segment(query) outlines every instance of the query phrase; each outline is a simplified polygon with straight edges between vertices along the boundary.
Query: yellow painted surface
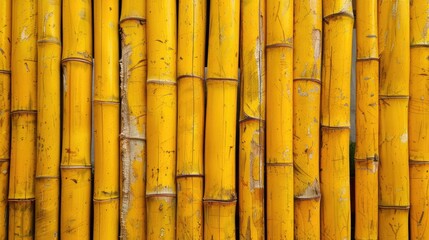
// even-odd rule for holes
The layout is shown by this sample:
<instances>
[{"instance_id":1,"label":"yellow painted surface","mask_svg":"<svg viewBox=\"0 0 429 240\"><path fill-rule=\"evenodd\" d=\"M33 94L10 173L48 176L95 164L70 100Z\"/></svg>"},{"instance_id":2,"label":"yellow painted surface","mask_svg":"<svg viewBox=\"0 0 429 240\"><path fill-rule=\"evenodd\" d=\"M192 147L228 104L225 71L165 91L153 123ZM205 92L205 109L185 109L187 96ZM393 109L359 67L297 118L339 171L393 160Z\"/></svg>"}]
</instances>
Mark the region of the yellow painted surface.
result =
<instances>
[{"instance_id":1,"label":"yellow painted surface","mask_svg":"<svg viewBox=\"0 0 429 240\"><path fill-rule=\"evenodd\" d=\"M213 239L232 240L236 239L236 228L230 226L235 226L235 217L234 217L236 210L236 201L230 202L204 202L204 233L205 239Z\"/></svg>"},{"instance_id":2,"label":"yellow painted surface","mask_svg":"<svg viewBox=\"0 0 429 240\"><path fill-rule=\"evenodd\" d=\"M147 239L175 239L175 231L176 211L175 213L176 205L176 199L172 197L168 196L164 197L160 196L158 197L153 197L147 198L147 215L151 217L147 222Z\"/></svg>"},{"instance_id":3,"label":"yellow painted surface","mask_svg":"<svg viewBox=\"0 0 429 240\"><path fill-rule=\"evenodd\" d=\"M318 199L310 199L306 201L295 201L295 208L300 209L304 209L308 211L294 211L295 233L295 239L320 239L320 198Z\"/></svg>"},{"instance_id":4,"label":"yellow painted surface","mask_svg":"<svg viewBox=\"0 0 429 240\"><path fill-rule=\"evenodd\" d=\"M9 221L8 226L9 230L7 234L8 234L8 239L16 239L29 240L33 239L34 235L33 219L34 217L34 203L30 201L9 201Z\"/></svg>"},{"instance_id":5,"label":"yellow painted surface","mask_svg":"<svg viewBox=\"0 0 429 240\"><path fill-rule=\"evenodd\" d=\"M410 162L410 186L411 194L410 199L411 203L410 214L410 227L411 235L410 239L416 239L420 240L427 239L428 235L427 231L427 227L429 223L429 219L426 213L429 211L429 197L428 199L429 191L429 164L421 162Z\"/></svg>"},{"instance_id":6,"label":"yellow painted surface","mask_svg":"<svg viewBox=\"0 0 429 240\"><path fill-rule=\"evenodd\" d=\"M387 209L379 208L379 234L378 239L382 240L401 239L409 239L408 228L408 215L409 209Z\"/></svg>"}]
</instances>

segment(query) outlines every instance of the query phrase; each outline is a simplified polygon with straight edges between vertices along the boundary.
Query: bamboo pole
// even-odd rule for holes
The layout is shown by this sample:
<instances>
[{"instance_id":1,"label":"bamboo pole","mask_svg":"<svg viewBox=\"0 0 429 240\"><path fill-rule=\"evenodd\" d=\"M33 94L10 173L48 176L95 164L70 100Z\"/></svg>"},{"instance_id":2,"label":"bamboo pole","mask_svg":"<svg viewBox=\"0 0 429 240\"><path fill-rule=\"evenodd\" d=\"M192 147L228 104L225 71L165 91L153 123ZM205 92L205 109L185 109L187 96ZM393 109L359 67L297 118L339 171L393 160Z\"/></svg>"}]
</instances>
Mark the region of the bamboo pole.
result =
<instances>
[{"instance_id":1,"label":"bamboo pole","mask_svg":"<svg viewBox=\"0 0 429 240\"><path fill-rule=\"evenodd\" d=\"M205 174L204 205L204 239L236 239L236 228L235 219L237 195L236 190L236 165L235 165L237 102L238 78L239 30L240 0L212 0L210 4L210 11L207 78L207 94L205 140Z\"/></svg>"},{"instance_id":2,"label":"bamboo pole","mask_svg":"<svg viewBox=\"0 0 429 240\"><path fill-rule=\"evenodd\" d=\"M175 180L176 170L176 128L177 106L176 65L176 1L170 0L161 0L157 1L147 1L147 55L148 59L147 76L147 170L146 196L147 204L147 239L174 239L176 222L176 184Z\"/></svg>"},{"instance_id":3,"label":"bamboo pole","mask_svg":"<svg viewBox=\"0 0 429 240\"><path fill-rule=\"evenodd\" d=\"M60 223L61 239L90 239L91 187L91 109L92 51L92 4L90 0L79 1L63 0L63 49L62 60L63 82L63 118L61 172L61 200Z\"/></svg>"},{"instance_id":4,"label":"bamboo pole","mask_svg":"<svg viewBox=\"0 0 429 240\"><path fill-rule=\"evenodd\" d=\"M429 35L427 29L429 25L428 10L429 12L429 1L425 0L415 0L411 2L410 8L410 82L409 123L408 127L409 131L410 185L411 189L410 206L410 221L411 239L429 239L429 231L426 230L429 226L429 219L426 214L429 210L429 131L429 79L428 75L429 69Z\"/></svg>"},{"instance_id":5,"label":"bamboo pole","mask_svg":"<svg viewBox=\"0 0 429 240\"><path fill-rule=\"evenodd\" d=\"M14 73L12 77L11 86L12 93L11 106L11 154L10 171L9 194L9 214L8 233L9 239L33 239L34 235L34 200L35 196L34 187L34 182L36 162L36 128L37 106L37 1L33 0L17 0L12 2L12 35L11 39L12 45L11 69Z\"/></svg>"},{"instance_id":6,"label":"bamboo pole","mask_svg":"<svg viewBox=\"0 0 429 240\"><path fill-rule=\"evenodd\" d=\"M2 54L0 54L0 170L2 174L0 174L0 239L5 240L7 237L7 211L8 189L9 172L10 152L10 102L11 58L11 25L12 21L11 2L10 0L0 1L0 26L2 26L0 32L0 45L2 50Z\"/></svg>"},{"instance_id":7,"label":"bamboo pole","mask_svg":"<svg viewBox=\"0 0 429 240\"><path fill-rule=\"evenodd\" d=\"M267 64L267 107L267 136L266 134L267 142L266 171L267 181L266 189L267 213L267 239L294 239L294 233L293 169L293 131L292 127L293 123L293 15L294 5L292 0L269 0L267 3L267 35L266 46Z\"/></svg>"},{"instance_id":8,"label":"bamboo pole","mask_svg":"<svg viewBox=\"0 0 429 240\"><path fill-rule=\"evenodd\" d=\"M93 231L93 239L98 240L113 239L117 239L119 235L119 139L120 128L119 117L120 112L119 97L119 41L118 36L119 4L119 0L95 0L94 5L94 52L95 56L94 61L95 65L93 110L94 118L94 164L95 168L94 177L94 189L93 202L94 206Z\"/></svg>"},{"instance_id":9,"label":"bamboo pole","mask_svg":"<svg viewBox=\"0 0 429 240\"><path fill-rule=\"evenodd\" d=\"M379 62L378 64L377 0L362 0L357 2L356 9L356 18L357 22L356 26L357 41L356 86L356 147L354 159L355 159L355 239L378 239L378 122L378 91Z\"/></svg>"},{"instance_id":10,"label":"bamboo pole","mask_svg":"<svg viewBox=\"0 0 429 240\"><path fill-rule=\"evenodd\" d=\"M38 74L37 101L38 105L37 126L37 154L35 188L35 197L36 201L35 212L35 239L59 239L60 185L59 174L60 160L60 96L61 40L61 0L38 0Z\"/></svg>"},{"instance_id":11,"label":"bamboo pole","mask_svg":"<svg viewBox=\"0 0 429 240\"><path fill-rule=\"evenodd\" d=\"M380 151L379 188L379 239L407 239L409 235L408 230L409 195L408 138L408 108L410 64L409 15L409 1L404 0L396 1L378 1L378 16L379 24L378 33L379 37L380 77L379 103L380 107L380 122L379 145Z\"/></svg>"},{"instance_id":12,"label":"bamboo pole","mask_svg":"<svg viewBox=\"0 0 429 240\"><path fill-rule=\"evenodd\" d=\"M265 235L264 186L265 140L265 83L265 41L266 31L265 0L253 0L251 1L242 1L241 8L241 47L240 51L241 81L240 122L239 181L239 227L240 239L264 239Z\"/></svg>"},{"instance_id":13,"label":"bamboo pole","mask_svg":"<svg viewBox=\"0 0 429 240\"><path fill-rule=\"evenodd\" d=\"M121 20L120 24L122 45L121 92L121 185L121 200L120 204L121 230L120 235L122 239L146 239L146 207L145 194L146 176L145 172L146 158L146 66L146 1L123 0L121 8Z\"/></svg>"},{"instance_id":14,"label":"bamboo pole","mask_svg":"<svg viewBox=\"0 0 429 240\"><path fill-rule=\"evenodd\" d=\"M203 207L202 203L203 191L203 176L204 116L204 77L205 55L206 13L206 1L194 0L179 0L178 37L177 75L178 87L178 115L177 170L176 174L177 188L177 208L176 239L203 239Z\"/></svg>"},{"instance_id":15,"label":"bamboo pole","mask_svg":"<svg viewBox=\"0 0 429 240\"><path fill-rule=\"evenodd\" d=\"M294 192L295 200L294 204L295 234L295 239L320 239L320 197L319 158L320 97L322 44L322 0L315 1L294 1L294 8L295 15L294 20L294 42L299 43L294 45L294 72L293 105L294 113L293 117L294 125L293 131L294 181Z\"/></svg>"},{"instance_id":16,"label":"bamboo pole","mask_svg":"<svg viewBox=\"0 0 429 240\"><path fill-rule=\"evenodd\" d=\"M350 182L349 175L349 151L350 119L350 89L352 48L353 20L352 0L323 0L323 53L321 111L321 154L320 169L322 202L321 203L321 239L351 239Z\"/></svg>"}]
</instances>

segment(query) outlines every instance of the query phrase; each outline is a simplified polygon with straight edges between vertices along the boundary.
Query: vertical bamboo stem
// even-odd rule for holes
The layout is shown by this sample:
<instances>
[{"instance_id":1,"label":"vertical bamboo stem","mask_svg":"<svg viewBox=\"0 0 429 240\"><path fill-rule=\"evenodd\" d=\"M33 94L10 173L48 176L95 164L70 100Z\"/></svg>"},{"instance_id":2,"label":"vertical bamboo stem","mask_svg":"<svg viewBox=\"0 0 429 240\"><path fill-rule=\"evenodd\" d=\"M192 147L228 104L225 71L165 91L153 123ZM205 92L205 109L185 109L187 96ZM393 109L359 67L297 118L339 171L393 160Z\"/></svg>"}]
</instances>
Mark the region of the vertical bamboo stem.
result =
<instances>
[{"instance_id":1,"label":"vertical bamboo stem","mask_svg":"<svg viewBox=\"0 0 429 240\"><path fill-rule=\"evenodd\" d=\"M34 187L34 182L36 162L36 134L37 100L37 1L33 0L12 1L12 14L13 18L12 29L12 58L11 66L13 74L11 84L12 89L11 112L12 129L11 132L11 156L10 171L9 194L9 223L8 233L9 239L33 239L34 235L34 200L35 196Z\"/></svg>"},{"instance_id":2,"label":"vertical bamboo stem","mask_svg":"<svg viewBox=\"0 0 429 240\"><path fill-rule=\"evenodd\" d=\"M321 116L321 159L320 163L321 171L321 192L322 196L321 209L321 239L351 239L350 181L349 175L349 151L350 119L350 90L352 47L353 21L352 0L323 0L323 54L322 77Z\"/></svg>"},{"instance_id":3,"label":"vertical bamboo stem","mask_svg":"<svg viewBox=\"0 0 429 240\"><path fill-rule=\"evenodd\" d=\"M379 136L380 158L379 181L379 239L408 239L408 214L410 201L409 197L408 136L408 113L410 62L409 1L403 0L389 1L378 1L379 39L380 71L380 88L379 92L380 116L380 131Z\"/></svg>"},{"instance_id":4,"label":"vertical bamboo stem","mask_svg":"<svg viewBox=\"0 0 429 240\"><path fill-rule=\"evenodd\" d=\"M121 8L122 9L120 26L122 43L121 94L121 171L121 200L120 204L121 230L120 235L122 239L146 239L146 207L145 194L146 176L145 172L146 158L146 63L146 1L123 0Z\"/></svg>"},{"instance_id":5,"label":"vertical bamboo stem","mask_svg":"<svg viewBox=\"0 0 429 240\"><path fill-rule=\"evenodd\" d=\"M354 159L355 159L355 239L378 239L378 122L378 115L379 111L378 106L378 78L379 74L378 49L377 0L362 0L357 2L356 9L357 14L356 17L357 22L356 26L357 40L356 87L356 147Z\"/></svg>"},{"instance_id":6,"label":"vertical bamboo stem","mask_svg":"<svg viewBox=\"0 0 429 240\"><path fill-rule=\"evenodd\" d=\"M88 0L79 1L63 0L63 49L62 60L63 82L63 118L61 172L61 200L60 223L61 239L90 239L91 186L91 109L92 65L92 3Z\"/></svg>"},{"instance_id":7,"label":"vertical bamboo stem","mask_svg":"<svg viewBox=\"0 0 429 240\"><path fill-rule=\"evenodd\" d=\"M241 8L241 48L240 52L241 72L241 91L240 114L240 140L239 163L239 215L240 219L239 223L240 239L264 239L265 235L264 186L265 140L265 74L265 39L266 35L265 0L253 0L251 1L242 1Z\"/></svg>"},{"instance_id":8,"label":"vertical bamboo stem","mask_svg":"<svg viewBox=\"0 0 429 240\"><path fill-rule=\"evenodd\" d=\"M176 175L177 187L177 206L176 239L203 239L203 207L202 203L203 191L203 153L204 131L204 77L205 55L206 13L206 1L194 0L180 0L179 5L177 73L178 89L178 120L177 171Z\"/></svg>"},{"instance_id":9,"label":"vertical bamboo stem","mask_svg":"<svg viewBox=\"0 0 429 240\"><path fill-rule=\"evenodd\" d=\"M292 127L293 123L293 13L294 7L293 0L269 0L267 3L267 38L266 43L267 65L267 153L266 163L267 187L266 193L267 209L267 239L293 239L294 235L293 174L293 131Z\"/></svg>"},{"instance_id":10,"label":"vertical bamboo stem","mask_svg":"<svg viewBox=\"0 0 429 240\"><path fill-rule=\"evenodd\" d=\"M411 206L410 211L410 221L411 239L429 239L429 231L427 231L429 224L429 219L426 214L429 210L429 120L429 76L429 35L427 30L429 25L428 10L429 12L429 1L425 0L411 0L410 19L410 82L409 123L408 127L409 131L410 177L411 196L410 201Z\"/></svg>"},{"instance_id":11,"label":"vertical bamboo stem","mask_svg":"<svg viewBox=\"0 0 429 240\"><path fill-rule=\"evenodd\" d=\"M293 118L294 126L293 130L294 182L294 192L295 200L294 204L295 234L295 239L320 239L320 197L319 158L320 103L321 75L322 41L322 0L315 1L294 1L294 43L294 59Z\"/></svg>"},{"instance_id":12,"label":"vertical bamboo stem","mask_svg":"<svg viewBox=\"0 0 429 240\"><path fill-rule=\"evenodd\" d=\"M147 239L175 239L176 203L176 184L175 180L176 168L176 128L177 106L176 65L176 0L160 0L158 1L147 1L147 38L148 50L147 55L148 59L147 92L147 154L148 158L147 165L147 180L146 189L147 211Z\"/></svg>"},{"instance_id":13,"label":"vertical bamboo stem","mask_svg":"<svg viewBox=\"0 0 429 240\"><path fill-rule=\"evenodd\" d=\"M119 137L120 128L119 117L120 112L119 97L119 42L118 36L119 4L119 0L95 0L94 5L94 42L95 52L94 99L93 103L94 111L94 163L95 167L94 178L94 193L93 197L94 209L94 224L93 239L98 240L112 239L117 239L119 235Z\"/></svg>"},{"instance_id":14,"label":"vertical bamboo stem","mask_svg":"<svg viewBox=\"0 0 429 240\"><path fill-rule=\"evenodd\" d=\"M0 172L1 170L0 179L0 239L5 240L7 237L7 211L8 189L9 172L10 152L10 100L11 94L10 90L11 70L11 25L12 21L11 2L10 0L4 0L0 2L0 44L2 51L0 55Z\"/></svg>"},{"instance_id":15,"label":"vertical bamboo stem","mask_svg":"<svg viewBox=\"0 0 429 240\"><path fill-rule=\"evenodd\" d=\"M235 219L237 195L235 174L236 170L235 160L236 138L236 124L238 72L240 0L211 0L210 5L210 12L207 81L207 97L205 143L205 177L204 202L204 239L236 239L236 228Z\"/></svg>"},{"instance_id":16,"label":"vertical bamboo stem","mask_svg":"<svg viewBox=\"0 0 429 240\"><path fill-rule=\"evenodd\" d=\"M35 196L36 200L35 213L35 239L59 239L60 183L59 175L60 159L60 96L61 40L61 1L57 0L38 0L38 80L37 101L38 105L37 126L37 158L36 169Z\"/></svg>"}]
</instances>

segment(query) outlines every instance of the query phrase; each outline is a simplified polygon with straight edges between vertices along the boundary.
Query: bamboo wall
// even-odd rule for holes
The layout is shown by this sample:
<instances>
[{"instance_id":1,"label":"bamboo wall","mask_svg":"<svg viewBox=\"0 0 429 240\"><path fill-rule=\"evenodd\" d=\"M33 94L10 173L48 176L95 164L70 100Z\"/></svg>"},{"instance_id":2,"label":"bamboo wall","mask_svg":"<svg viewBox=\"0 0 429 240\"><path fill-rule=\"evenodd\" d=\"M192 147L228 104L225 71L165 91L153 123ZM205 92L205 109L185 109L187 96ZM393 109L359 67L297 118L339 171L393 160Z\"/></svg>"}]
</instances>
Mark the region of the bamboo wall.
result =
<instances>
[{"instance_id":1,"label":"bamboo wall","mask_svg":"<svg viewBox=\"0 0 429 240\"><path fill-rule=\"evenodd\" d=\"M0 239L304 239L368 239L406 239L429 240L429 173L429 0L178 0L62 0L0 0ZM351 87L353 75L357 87Z\"/></svg>"}]
</instances>

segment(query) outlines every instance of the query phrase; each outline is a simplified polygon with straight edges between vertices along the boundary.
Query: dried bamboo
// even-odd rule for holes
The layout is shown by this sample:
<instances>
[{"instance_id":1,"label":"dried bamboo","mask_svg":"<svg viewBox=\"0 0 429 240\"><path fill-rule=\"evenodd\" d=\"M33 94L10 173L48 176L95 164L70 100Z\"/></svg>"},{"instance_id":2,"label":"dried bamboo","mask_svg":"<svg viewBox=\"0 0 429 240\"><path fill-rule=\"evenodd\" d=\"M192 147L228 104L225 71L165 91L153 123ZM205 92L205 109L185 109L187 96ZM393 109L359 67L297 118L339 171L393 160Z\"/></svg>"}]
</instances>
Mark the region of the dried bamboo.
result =
<instances>
[{"instance_id":1,"label":"dried bamboo","mask_svg":"<svg viewBox=\"0 0 429 240\"><path fill-rule=\"evenodd\" d=\"M146 158L146 1L123 0L121 7L121 20L120 24L122 44L121 93L121 171L121 200L120 204L121 228L120 235L122 239L146 239L146 207L145 194L146 176L145 172Z\"/></svg>"},{"instance_id":2,"label":"dried bamboo","mask_svg":"<svg viewBox=\"0 0 429 240\"><path fill-rule=\"evenodd\" d=\"M294 20L294 42L300 44L295 44L294 49L294 74L293 105L294 113L293 117L294 125L293 132L294 189L295 203L294 201L295 239L320 239L320 197L319 158L320 100L322 41L322 0L315 1L294 1L294 8L295 15Z\"/></svg>"},{"instance_id":3,"label":"dried bamboo","mask_svg":"<svg viewBox=\"0 0 429 240\"><path fill-rule=\"evenodd\" d=\"M60 184L60 171L59 173L61 144L60 131L60 102L61 95L60 91L61 47L61 0L38 0L38 74L37 101L38 105L37 126L37 159L36 168L35 197L36 201L35 212L35 239L59 239Z\"/></svg>"},{"instance_id":4,"label":"dried bamboo","mask_svg":"<svg viewBox=\"0 0 429 240\"><path fill-rule=\"evenodd\" d=\"M203 206L202 202L203 192L203 153L204 131L204 80L206 17L206 1L192 0L179 0L178 37L177 78L178 84L178 120L177 171L176 175L177 187L177 206L176 239L203 239Z\"/></svg>"}]
</instances>

